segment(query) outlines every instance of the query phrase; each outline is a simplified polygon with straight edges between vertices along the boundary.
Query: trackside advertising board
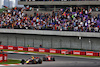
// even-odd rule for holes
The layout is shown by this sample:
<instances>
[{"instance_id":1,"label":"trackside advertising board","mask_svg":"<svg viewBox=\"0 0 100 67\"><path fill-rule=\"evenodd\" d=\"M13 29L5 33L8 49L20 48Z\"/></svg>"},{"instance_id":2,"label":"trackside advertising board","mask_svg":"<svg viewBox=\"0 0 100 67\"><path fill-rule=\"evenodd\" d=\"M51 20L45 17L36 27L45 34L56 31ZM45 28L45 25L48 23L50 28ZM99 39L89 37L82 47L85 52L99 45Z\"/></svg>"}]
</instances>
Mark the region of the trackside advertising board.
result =
<instances>
[{"instance_id":1,"label":"trackside advertising board","mask_svg":"<svg viewBox=\"0 0 100 67\"><path fill-rule=\"evenodd\" d=\"M3 45L0 45L0 49L3 49Z\"/></svg>"},{"instance_id":2,"label":"trackside advertising board","mask_svg":"<svg viewBox=\"0 0 100 67\"><path fill-rule=\"evenodd\" d=\"M0 62L4 61L3 60L3 54L0 54Z\"/></svg>"},{"instance_id":3,"label":"trackside advertising board","mask_svg":"<svg viewBox=\"0 0 100 67\"><path fill-rule=\"evenodd\" d=\"M34 51L34 47L28 47L28 51L34 52L32 51Z\"/></svg>"},{"instance_id":4,"label":"trackside advertising board","mask_svg":"<svg viewBox=\"0 0 100 67\"><path fill-rule=\"evenodd\" d=\"M80 55L80 50L73 50L73 55Z\"/></svg>"},{"instance_id":5,"label":"trackside advertising board","mask_svg":"<svg viewBox=\"0 0 100 67\"><path fill-rule=\"evenodd\" d=\"M13 50L13 46L10 46L9 44L8 49L9 50Z\"/></svg>"},{"instance_id":6,"label":"trackside advertising board","mask_svg":"<svg viewBox=\"0 0 100 67\"><path fill-rule=\"evenodd\" d=\"M62 50L56 49L51 49L41 48L27 47L19 46L15 46L7 45L9 46L0 45L0 49L4 49L13 50L26 51L30 51L34 52L32 51L42 52L55 53L67 54L80 55L93 56L100 56L100 52L88 51L74 50L70 50L60 49ZM2 57L0 57L0 61L2 61ZM15 52L13 53L17 53L19 52ZM4 58L6 59L6 57ZM5 60L5 61L6 61L7 60Z\"/></svg>"},{"instance_id":7,"label":"trackside advertising board","mask_svg":"<svg viewBox=\"0 0 100 67\"><path fill-rule=\"evenodd\" d=\"M50 53L56 53L56 49L50 49Z\"/></svg>"},{"instance_id":8,"label":"trackside advertising board","mask_svg":"<svg viewBox=\"0 0 100 67\"><path fill-rule=\"evenodd\" d=\"M4 54L3 57L4 62L8 61L7 60L7 54Z\"/></svg>"},{"instance_id":9,"label":"trackside advertising board","mask_svg":"<svg viewBox=\"0 0 100 67\"><path fill-rule=\"evenodd\" d=\"M45 48L39 48L39 52L45 52Z\"/></svg>"},{"instance_id":10,"label":"trackside advertising board","mask_svg":"<svg viewBox=\"0 0 100 67\"><path fill-rule=\"evenodd\" d=\"M93 51L86 51L86 56L93 56Z\"/></svg>"},{"instance_id":11,"label":"trackside advertising board","mask_svg":"<svg viewBox=\"0 0 100 67\"><path fill-rule=\"evenodd\" d=\"M69 50L66 50L62 49L61 52L61 54L67 54L65 53Z\"/></svg>"},{"instance_id":12,"label":"trackside advertising board","mask_svg":"<svg viewBox=\"0 0 100 67\"><path fill-rule=\"evenodd\" d=\"M22 46L18 46L18 50L21 51L23 51L23 47Z\"/></svg>"}]
</instances>

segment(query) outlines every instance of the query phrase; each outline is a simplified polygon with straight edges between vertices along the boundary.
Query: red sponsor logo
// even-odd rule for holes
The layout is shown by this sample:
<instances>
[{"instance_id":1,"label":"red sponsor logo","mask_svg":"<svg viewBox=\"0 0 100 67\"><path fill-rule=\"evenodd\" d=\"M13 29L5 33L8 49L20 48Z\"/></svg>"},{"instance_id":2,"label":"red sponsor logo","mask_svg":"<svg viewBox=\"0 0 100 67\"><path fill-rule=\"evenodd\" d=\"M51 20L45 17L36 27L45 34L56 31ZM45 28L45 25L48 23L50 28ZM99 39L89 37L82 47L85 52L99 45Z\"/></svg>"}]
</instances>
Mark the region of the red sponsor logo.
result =
<instances>
[{"instance_id":1,"label":"red sponsor logo","mask_svg":"<svg viewBox=\"0 0 100 67\"><path fill-rule=\"evenodd\" d=\"M45 52L45 48L39 48L39 52Z\"/></svg>"},{"instance_id":2,"label":"red sponsor logo","mask_svg":"<svg viewBox=\"0 0 100 67\"><path fill-rule=\"evenodd\" d=\"M3 45L0 45L0 49L3 49Z\"/></svg>"},{"instance_id":3,"label":"red sponsor logo","mask_svg":"<svg viewBox=\"0 0 100 67\"><path fill-rule=\"evenodd\" d=\"M13 46L8 46L8 50L13 50Z\"/></svg>"},{"instance_id":4,"label":"red sponsor logo","mask_svg":"<svg viewBox=\"0 0 100 67\"><path fill-rule=\"evenodd\" d=\"M73 54L76 55L80 55L80 51L78 50L73 50Z\"/></svg>"},{"instance_id":5,"label":"red sponsor logo","mask_svg":"<svg viewBox=\"0 0 100 67\"><path fill-rule=\"evenodd\" d=\"M56 49L50 49L50 53L56 53Z\"/></svg>"},{"instance_id":6,"label":"red sponsor logo","mask_svg":"<svg viewBox=\"0 0 100 67\"><path fill-rule=\"evenodd\" d=\"M69 50L63 50L62 48L61 53L62 54L67 54L65 53Z\"/></svg>"},{"instance_id":7,"label":"red sponsor logo","mask_svg":"<svg viewBox=\"0 0 100 67\"><path fill-rule=\"evenodd\" d=\"M21 51L23 51L23 47L22 46L18 46L18 50Z\"/></svg>"},{"instance_id":8,"label":"red sponsor logo","mask_svg":"<svg viewBox=\"0 0 100 67\"><path fill-rule=\"evenodd\" d=\"M28 47L28 51L34 51L34 48L32 47Z\"/></svg>"},{"instance_id":9,"label":"red sponsor logo","mask_svg":"<svg viewBox=\"0 0 100 67\"><path fill-rule=\"evenodd\" d=\"M86 51L86 56L93 56L93 51Z\"/></svg>"}]
</instances>

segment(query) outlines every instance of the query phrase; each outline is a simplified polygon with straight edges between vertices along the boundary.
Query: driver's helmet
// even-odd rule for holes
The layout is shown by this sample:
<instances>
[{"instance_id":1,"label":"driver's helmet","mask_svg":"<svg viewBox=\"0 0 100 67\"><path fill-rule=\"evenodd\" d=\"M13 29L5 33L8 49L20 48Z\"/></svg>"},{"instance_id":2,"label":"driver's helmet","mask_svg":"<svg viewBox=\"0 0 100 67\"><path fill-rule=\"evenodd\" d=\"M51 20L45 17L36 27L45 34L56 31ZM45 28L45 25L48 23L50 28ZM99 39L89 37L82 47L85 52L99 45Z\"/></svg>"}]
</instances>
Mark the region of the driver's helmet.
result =
<instances>
[{"instance_id":1,"label":"driver's helmet","mask_svg":"<svg viewBox=\"0 0 100 67\"><path fill-rule=\"evenodd\" d=\"M32 59L34 59L34 56L31 56Z\"/></svg>"}]
</instances>

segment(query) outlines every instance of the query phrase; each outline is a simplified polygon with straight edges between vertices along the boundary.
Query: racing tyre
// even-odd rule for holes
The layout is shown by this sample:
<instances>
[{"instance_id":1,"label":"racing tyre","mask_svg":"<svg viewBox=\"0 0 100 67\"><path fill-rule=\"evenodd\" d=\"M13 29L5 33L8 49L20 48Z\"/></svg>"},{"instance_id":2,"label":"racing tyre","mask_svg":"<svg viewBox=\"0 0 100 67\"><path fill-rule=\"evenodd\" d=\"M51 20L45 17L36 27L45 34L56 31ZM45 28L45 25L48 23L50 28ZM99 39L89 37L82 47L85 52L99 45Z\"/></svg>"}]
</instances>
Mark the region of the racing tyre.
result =
<instances>
[{"instance_id":1,"label":"racing tyre","mask_svg":"<svg viewBox=\"0 0 100 67\"><path fill-rule=\"evenodd\" d=\"M36 64L36 60L34 58L32 61L32 64Z\"/></svg>"},{"instance_id":2,"label":"racing tyre","mask_svg":"<svg viewBox=\"0 0 100 67\"><path fill-rule=\"evenodd\" d=\"M43 57L43 61L46 61L46 59L47 58Z\"/></svg>"},{"instance_id":3,"label":"racing tyre","mask_svg":"<svg viewBox=\"0 0 100 67\"><path fill-rule=\"evenodd\" d=\"M45 59L48 61L48 58Z\"/></svg>"},{"instance_id":4,"label":"racing tyre","mask_svg":"<svg viewBox=\"0 0 100 67\"><path fill-rule=\"evenodd\" d=\"M53 58L53 61L55 61L55 58Z\"/></svg>"},{"instance_id":5,"label":"racing tyre","mask_svg":"<svg viewBox=\"0 0 100 67\"><path fill-rule=\"evenodd\" d=\"M21 61L21 64L24 64L25 62L25 60L23 58Z\"/></svg>"},{"instance_id":6,"label":"racing tyre","mask_svg":"<svg viewBox=\"0 0 100 67\"><path fill-rule=\"evenodd\" d=\"M38 61L39 64L42 64L42 60L40 58Z\"/></svg>"}]
</instances>

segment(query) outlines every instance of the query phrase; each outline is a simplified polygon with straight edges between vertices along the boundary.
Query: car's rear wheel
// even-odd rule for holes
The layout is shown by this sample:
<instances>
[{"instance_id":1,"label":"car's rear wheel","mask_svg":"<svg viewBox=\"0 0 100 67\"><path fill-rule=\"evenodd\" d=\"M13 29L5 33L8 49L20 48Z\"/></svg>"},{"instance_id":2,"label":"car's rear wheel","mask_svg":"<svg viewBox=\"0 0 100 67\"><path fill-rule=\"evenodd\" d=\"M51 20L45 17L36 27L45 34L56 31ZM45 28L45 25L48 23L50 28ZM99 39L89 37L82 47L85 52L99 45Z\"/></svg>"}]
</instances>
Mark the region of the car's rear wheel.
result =
<instances>
[{"instance_id":1,"label":"car's rear wheel","mask_svg":"<svg viewBox=\"0 0 100 67\"><path fill-rule=\"evenodd\" d=\"M55 58L53 58L53 61L55 61Z\"/></svg>"},{"instance_id":2,"label":"car's rear wheel","mask_svg":"<svg viewBox=\"0 0 100 67\"><path fill-rule=\"evenodd\" d=\"M48 58L45 59L48 60Z\"/></svg>"},{"instance_id":3,"label":"car's rear wheel","mask_svg":"<svg viewBox=\"0 0 100 67\"><path fill-rule=\"evenodd\" d=\"M46 59L47 58L43 57L43 61L46 61Z\"/></svg>"},{"instance_id":4,"label":"car's rear wheel","mask_svg":"<svg viewBox=\"0 0 100 67\"><path fill-rule=\"evenodd\" d=\"M42 64L42 60L40 58L38 61L39 64Z\"/></svg>"}]
</instances>

